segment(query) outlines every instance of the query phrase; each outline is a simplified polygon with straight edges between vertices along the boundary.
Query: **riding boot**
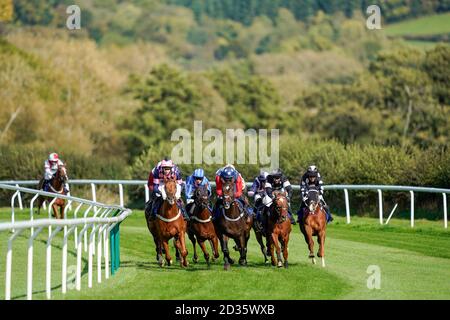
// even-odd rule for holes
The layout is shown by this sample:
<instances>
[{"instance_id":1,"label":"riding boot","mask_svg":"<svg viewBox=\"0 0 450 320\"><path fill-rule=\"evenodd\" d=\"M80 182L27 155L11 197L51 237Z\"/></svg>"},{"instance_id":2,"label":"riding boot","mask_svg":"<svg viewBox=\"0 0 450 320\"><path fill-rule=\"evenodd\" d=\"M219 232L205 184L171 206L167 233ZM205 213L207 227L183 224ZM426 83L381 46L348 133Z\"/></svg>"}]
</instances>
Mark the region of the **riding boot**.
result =
<instances>
[{"instance_id":1,"label":"riding boot","mask_svg":"<svg viewBox=\"0 0 450 320\"><path fill-rule=\"evenodd\" d=\"M49 191L49 188L51 180L49 180L45 179L43 183L43 191L49 192L47 191Z\"/></svg>"},{"instance_id":2,"label":"riding boot","mask_svg":"<svg viewBox=\"0 0 450 320\"><path fill-rule=\"evenodd\" d=\"M326 211L327 215L327 223L331 222L335 219L332 216L329 208L328 205L325 205L324 207Z\"/></svg>"},{"instance_id":3,"label":"riding boot","mask_svg":"<svg viewBox=\"0 0 450 320\"><path fill-rule=\"evenodd\" d=\"M288 215L288 216L292 225L296 225L296 222L293 216L289 210Z\"/></svg>"}]
</instances>

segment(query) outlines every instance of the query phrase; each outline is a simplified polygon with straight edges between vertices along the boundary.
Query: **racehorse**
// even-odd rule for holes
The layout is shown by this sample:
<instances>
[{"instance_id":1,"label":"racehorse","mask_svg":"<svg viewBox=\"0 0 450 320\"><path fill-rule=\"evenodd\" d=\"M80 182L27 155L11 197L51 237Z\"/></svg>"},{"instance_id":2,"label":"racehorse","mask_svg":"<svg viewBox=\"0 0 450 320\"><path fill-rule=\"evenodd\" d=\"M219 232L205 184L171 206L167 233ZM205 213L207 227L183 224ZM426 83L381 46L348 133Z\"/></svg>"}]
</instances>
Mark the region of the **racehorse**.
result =
<instances>
[{"instance_id":1,"label":"racehorse","mask_svg":"<svg viewBox=\"0 0 450 320\"><path fill-rule=\"evenodd\" d=\"M267 242L268 241L267 236L267 220L266 207L264 204L260 214L261 215L261 219L262 221L260 222L256 219L253 220L253 224L252 226L255 233L255 236L257 241L260 246L261 251L264 257L264 263L268 263L268 258L266 257L270 255L269 248L269 246ZM267 246L264 243L263 237L264 239L265 237ZM254 209L256 213L257 208L254 208Z\"/></svg>"},{"instance_id":2,"label":"racehorse","mask_svg":"<svg viewBox=\"0 0 450 320\"><path fill-rule=\"evenodd\" d=\"M162 267L167 262L168 266L172 265L173 261L170 255L168 241L174 237L176 249L180 251L181 255L181 259L180 261L181 267L188 267L187 254L188 254L185 241L185 234L187 226L185 221L177 204L177 193L182 191L177 189L180 188L177 184L175 179L165 179L163 188L161 190L163 202L159 209L155 219L151 219L149 210L145 210L145 214L148 228L153 237L155 243L158 263ZM165 262L163 258L163 249L165 254Z\"/></svg>"},{"instance_id":3,"label":"racehorse","mask_svg":"<svg viewBox=\"0 0 450 320\"><path fill-rule=\"evenodd\" d=\"M234 197L234 184L230 181L224 182L222 186L223 198L223 206L218 210L222 210L222 213L214 221L215 230L220 242L221 247L224 257L224 269L229 270L234 261L230 256L228 246L228 238L231 238L235 241L237 249L240 253L239 263L242 265L247 265L247 243L250 236L250 232L253 221L252 215L246 218L245 209Z\"/></svg>"},{"instance_id":4,"label":"racehorse","mask_svg":"<svg viewBox=\"0 0 450 320\"><path fill-rule=\"evenodd\" d=\"M314 189L308 190L307 198L305 202L306 207L303 210L303 215L299 225L309 249L309 257L314 265L316 262L314 254L314 243L313 236L317 236L317 240L319 243L319 248L317 256L321 258L322 267L325 267L324 246L326 231L326 227L327 223L326 218L326 213L320 201L319 191Z\"/></svg>"},{"instance_id":5,"label":"racehorse","mask_svg":"<svg viewBox=\"0 0 450 320\"><path fill-rule=\"evenodd\" d=\"M212 245L214 256L213 261L219 257L218 246L218 240L211 217L211 212L208 206L209 202L208 189L204 186L199 186L195 191L194 196L195 206L193 214L188 223L188 235L193 245L194 253L193 262L197 264L198 258L196 247L196 242L197 240L204 254L208 267L210 264L209 260L210 258L208 251L205 246L205 241L208 240Z\"/></svg>"},{"instance_id":6,"label":"racehorse","mask_svg":"<svg viewBox=\"0 0 450 320\"><path fill-rule=\"evenodd\" d=\"M279 267L283 266L281 255L281 250L283 250L284 267L288 269L288 246L291 229L291 223L289 217L288 218L289 203L285 192L275 192L273 193L275 197L271 206L267 224L267 231L268 246L270 250L271 262L273 266L277 265ZM277 260L275 260L274 250L276 250ZM279 244L281 244L281 249L280 248Z\"/></svg>"},{"instance_id":7,"label":"racehorse","mask_svg":"<svg viewBox=\"0 0 450 320\"><path fill-rule=\"evenodd\" d=\"M65 165L58 165L57 171L54 176L50 182L50 192L65 195L64 188L65 183L67 183L68 179L67 171ZM58 198L53 202L52 209L53 213L52 216L58 219L64 219L65 199ZM38 214L40 214L40 210L42 206L45 201L51 202L53 199L52 197L40 196L37 198ZM39 183L38 189L41 189L43 184L43 178ZM58 212L58 207L59 209L59 215Z\"/></svg>"}]
</instances>

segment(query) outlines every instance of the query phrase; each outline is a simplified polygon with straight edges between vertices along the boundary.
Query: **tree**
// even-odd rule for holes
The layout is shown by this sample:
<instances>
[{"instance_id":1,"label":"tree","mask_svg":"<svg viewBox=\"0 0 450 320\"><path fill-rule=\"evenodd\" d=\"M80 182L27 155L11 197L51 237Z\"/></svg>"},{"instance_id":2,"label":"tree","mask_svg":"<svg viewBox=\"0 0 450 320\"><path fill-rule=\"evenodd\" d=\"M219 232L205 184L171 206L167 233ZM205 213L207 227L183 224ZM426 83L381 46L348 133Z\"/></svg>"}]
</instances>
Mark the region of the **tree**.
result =
<instances>
[{"instance_id":1,"label":"tree","mask_svg":"<svg viewBox=\"0 0 450 320\"><path fill-rule=\"evenodd\" d=\"M142 81L136 78L131 80L130 89L136 99L141 100L141 106L132 116L125 120L121 127L122 129L123 138L128 146L131 157L139 155L143 150L148 148L152 145L158 143L162 140L168 140L172 131L178 128L190 128L195 117L195 112L200 106L200 98L195 89L190 83L189 79L179 71L165 64L164 64L153 69L147 78Z\"/></svg>"},{"instance_id":2,"label":"tree","mask_svg":"<svg viewBox=\"0 0 450 320\"><path fill-rule=\"evenodd\" d=\"M12 0L0 0L0 23L3 22L8 22L12 20L13 16L13 4Z\"/></svg>"}]
</instances>

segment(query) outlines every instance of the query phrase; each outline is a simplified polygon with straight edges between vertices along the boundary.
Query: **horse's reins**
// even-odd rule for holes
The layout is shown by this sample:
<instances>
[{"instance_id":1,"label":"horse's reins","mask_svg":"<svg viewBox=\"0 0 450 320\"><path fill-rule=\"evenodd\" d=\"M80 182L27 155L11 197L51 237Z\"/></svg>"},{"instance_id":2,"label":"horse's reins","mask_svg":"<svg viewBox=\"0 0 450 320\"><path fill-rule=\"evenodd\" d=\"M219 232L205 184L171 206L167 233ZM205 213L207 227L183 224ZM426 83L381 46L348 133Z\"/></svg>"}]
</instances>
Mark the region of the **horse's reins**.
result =
<instances>
[{"instance_id":1,"label":"horse's reins","mask_svg":"<svg viewBox=\"0 0 450 320\"><path fill-rule=\"evenodd\" d=\"M175 217L167 219L157 213L156 212L156 217L163 221L167 223L172 222L178 219L181 215L181 211L178 207L178 213ZM165 193L165 197L172 206L175 202L176 204L176 198L172 198L174 199L168 197L165 189L165 185L164 188L161 189L161 193ZM164 196L163 197L164 199Z\"/></svg>"}]
</instances>

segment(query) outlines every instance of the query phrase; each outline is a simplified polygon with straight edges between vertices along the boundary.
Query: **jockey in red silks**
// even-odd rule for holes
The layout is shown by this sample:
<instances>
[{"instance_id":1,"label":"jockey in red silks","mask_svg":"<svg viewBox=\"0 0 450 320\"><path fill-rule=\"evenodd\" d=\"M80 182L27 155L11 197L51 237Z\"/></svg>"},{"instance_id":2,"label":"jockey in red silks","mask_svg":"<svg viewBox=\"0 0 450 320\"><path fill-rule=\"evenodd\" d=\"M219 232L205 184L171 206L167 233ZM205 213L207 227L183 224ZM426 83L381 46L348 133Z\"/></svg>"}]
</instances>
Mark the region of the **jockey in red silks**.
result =
<instances>
[{"instance_id":1,"label":"jockey in red silks","mask_svg":"<svg viewBox=\"0 0 450 320\"><path fill-rule=\"evenodd\" d=\"M180 169L174 164L172 160L166 158L159 162L150 172L147 184L151 192L151 196L149 201L146 205L146 209L151 210L151 217L155 219L157 211L162 203L162 188L164 188L164 179L175 179L177 184L177 191L176 196L178 205L182 211L185 218L187 218L181 198L181 194L183 182Z\"/></svg>"},{"instance_id":2,"label":"jockey in red silks","mask_svg":"<svg viewBox=\"0 0 450 320\"><path fill-rule=\"evenodd\" d=\"M235 190L234 195L236 200L239 200L244 208L246 209L248 216L253 214L252 208L248 205L250 204L245 196L244 191L246 187L245 181L239 172L235 168L232 164L227 164L226 166L220 169L216 173L215 181L216 183L216 192L218 201L216 202L214 210L214 218L217 218L221 211L220 209L222 206L222 198L223 194L222 189L223 183L226 181L234 181Z\"/></svg>"}]
</instances>

